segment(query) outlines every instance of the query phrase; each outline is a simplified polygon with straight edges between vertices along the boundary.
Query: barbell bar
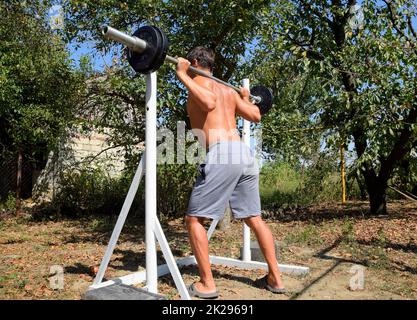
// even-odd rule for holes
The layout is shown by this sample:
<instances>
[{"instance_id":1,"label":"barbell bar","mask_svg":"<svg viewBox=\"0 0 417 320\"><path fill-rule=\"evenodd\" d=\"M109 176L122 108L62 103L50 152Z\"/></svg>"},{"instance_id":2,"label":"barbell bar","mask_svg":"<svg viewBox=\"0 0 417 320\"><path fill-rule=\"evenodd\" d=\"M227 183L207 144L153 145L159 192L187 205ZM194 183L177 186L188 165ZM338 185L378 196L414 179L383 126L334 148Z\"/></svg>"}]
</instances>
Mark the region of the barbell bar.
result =
<instances>
[{"instance_id":1,"label":"barbell bar","mask_svg":"<svg viewBox=\"0 0 417 320\"><path fill-rule=\"evenodd\" d=\"M140 28L131 36L109 26L105 25L102 29L102 34L105 38L110 39L125 45L128 49L128 60L132 67L138 72L143 73L147 73L155 71L161 66L164 61L174 64L178 64L178 59L167 54L168 46L168 40L163 32L159 28L152 26L145 26ZM272 92L269 88L262 86L256 86L251 89L250 99L260 108L261 114L265 114L272 106L273 97ZM192 66L188 68L194 73L206 77L233 89L241 95L241 89L233 85Z\"/></svg>"}]
</instances>

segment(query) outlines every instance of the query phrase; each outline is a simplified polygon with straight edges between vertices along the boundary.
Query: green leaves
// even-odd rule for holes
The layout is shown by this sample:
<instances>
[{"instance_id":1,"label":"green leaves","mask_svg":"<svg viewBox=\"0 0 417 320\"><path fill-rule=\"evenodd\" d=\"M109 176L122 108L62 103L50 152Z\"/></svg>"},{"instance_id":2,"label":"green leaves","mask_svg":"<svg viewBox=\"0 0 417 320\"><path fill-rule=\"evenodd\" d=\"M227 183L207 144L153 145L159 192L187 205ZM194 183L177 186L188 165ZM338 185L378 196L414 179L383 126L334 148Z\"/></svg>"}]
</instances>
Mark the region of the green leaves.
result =
<instances>
[{"instance_id":1,"label":"green leaves","mask_svg":"<svg viewBox=\"0 0 417 320\"><path fill-rule=\"evenodd\" d=\"M0 47L0 122L1 131L0 140L1 149L12 153L22 148L28 153L35 152L38 145L45 145L52 147L67 128L71 126L74 106L77 101L77 92L82 82L82 76L71 70L68 54L64 49L64 45L52 31L46 23L46 18L49 2L28 2L23 7L20 2L1 3L0 8L0 36L2 40ZM37 18L32 11L45 18L45 20Z\"/></svg>"},{"instance_id":2,"label":"green leaves","mask_svg":"<svg viewBox=\"0 0 417 320\"><path fill-rule=\"evenodd\" d=\"M304 159L326 147L337 147L346 140L352 141L351 147L356 151L356 164L366 176L384 180L380 182L367 181L367 185L384 184L403 159L416 158L417 134L412 130L417 124L417 99L416 82L417 58L415 24L417 10L413 1L391 2L384 3L373 0L368 0L361 3L363 15L362 24L355 29L345 17L353 14L348 2L317 1L313 2L288 0L275 2L268 15L270 29L262 33L259 49L255 52L254 67L254 78L263 78L274 90L276 101L275 113L263 119L264 130L263 143L269 152L283 157ZM302 131L306 127L322 127L322 131ZM300 110L304 118L300 118L296 110Z\"/></svg>"}]
</instances>

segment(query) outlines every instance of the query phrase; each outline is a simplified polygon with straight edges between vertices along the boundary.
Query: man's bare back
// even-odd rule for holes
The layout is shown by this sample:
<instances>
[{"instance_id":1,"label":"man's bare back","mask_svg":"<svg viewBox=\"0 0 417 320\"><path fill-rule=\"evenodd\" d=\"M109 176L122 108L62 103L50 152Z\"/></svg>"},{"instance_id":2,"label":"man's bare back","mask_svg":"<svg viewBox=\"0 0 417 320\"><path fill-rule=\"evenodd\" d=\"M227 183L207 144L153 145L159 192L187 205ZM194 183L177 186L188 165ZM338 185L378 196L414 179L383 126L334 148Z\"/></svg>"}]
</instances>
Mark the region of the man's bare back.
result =
<instances>
[{"instance_id":1,"label":"man's bare back","mask_svg":"<svg viewBox=\"0 0 417 320\"><path fill-rule=\"evenodd\" d=\"M179 78L187 88L189 92L187 104L187 111L190 118L192 129L199 129L205 135L199 138L205 142L206 147L219 141L230 140L241 140L236 129L236 114L252 122L259 122L261 117L260 112L258 107L249 101L249 91L245 88L241 88L242 96L232 89L206 77L198 76L188 72L188 68L191 64L188 60L180 58L177 67L177 74ZM201 67L194 61L192 65L210 74L210 70Z\"/></svg>"},{"instance_id":2,"label":"man's bare back","mask_svg":"<svg viewBox=\"0 0 417 320\"><path fill-rule=\"evenodd\" d=\"M240 138L236 128L236 121L235 117L236 109L236 92L232 89L210 79L198 76L202 80L194 78L194 81L203 82L201 83L217 96L215 108L209 111L202 111L192 94L189 96L187 104L187 111L190 118L191 125L193 129L199 129L203 131L204 135L204 141L207 147L218 141L231 140L239 140Z\"/></svg>"}]
</instances>

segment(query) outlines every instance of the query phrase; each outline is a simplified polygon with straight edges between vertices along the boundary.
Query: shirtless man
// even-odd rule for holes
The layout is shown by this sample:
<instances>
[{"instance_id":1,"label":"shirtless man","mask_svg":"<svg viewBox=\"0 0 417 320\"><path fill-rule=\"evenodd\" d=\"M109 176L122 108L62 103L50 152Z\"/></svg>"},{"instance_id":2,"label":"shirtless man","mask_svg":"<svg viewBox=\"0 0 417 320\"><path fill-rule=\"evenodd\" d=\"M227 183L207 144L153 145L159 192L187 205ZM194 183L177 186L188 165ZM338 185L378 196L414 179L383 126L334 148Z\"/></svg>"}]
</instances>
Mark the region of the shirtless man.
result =
<instances>
[{"instance_id":1,"label":"shirtless man","mask_svg":"<svg viewBox=\"0 0 417 320\"><path fill-rule=\"evenodd\" d=\"M193 189L185 219L192 249L197 261L200 275L200 281L192 284L189 289L191 295L202 298L217 298L218 296L210 265L207 233L203 224L205 219L218 219L222 217L229 201L234 218L243 219L255 234L269 268L269 272L262 280L265 288L275 293L285 293L276 258L273 237L270 230L261 218L261 211L259 193L259 172L249 148L241 141L236 129L236 114L252 122L259 122L261 118L259 108L249 101L249 91L241 87L241 96L232 89L208 78L194 74L188 70L190 65L208 73L212 72L214 61L214 55L211 50L201 47L195 47L187 56L187 60L179 57L177 67L177 76L188 90L189 94L187 105L187 110L191 123L192 128L201 130L204 134L205 145L208 150L204 163L199 166L199 174Z\"/></svg>"}]
</instances>

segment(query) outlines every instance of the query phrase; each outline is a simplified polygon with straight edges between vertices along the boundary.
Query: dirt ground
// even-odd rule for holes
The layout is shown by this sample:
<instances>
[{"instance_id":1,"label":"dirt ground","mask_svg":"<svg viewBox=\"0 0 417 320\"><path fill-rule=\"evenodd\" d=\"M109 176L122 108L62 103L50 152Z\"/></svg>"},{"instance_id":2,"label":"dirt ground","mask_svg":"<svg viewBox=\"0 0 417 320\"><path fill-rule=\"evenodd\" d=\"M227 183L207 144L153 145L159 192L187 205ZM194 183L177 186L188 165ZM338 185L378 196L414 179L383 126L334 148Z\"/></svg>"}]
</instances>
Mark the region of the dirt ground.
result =
<instances>
[{"instance_id":1,"label":"dirt ground","mask_svg":"<svg viewBox=\"0 0 417 320\"><path fill-rule=\"evenodd\" d=\"M301 208L285 214L277 220L266 220L279 243L279 262L311 267L310 274L301 277L284 275L283 279L290 292L286 295L275 295L259 287L256 280L264 275L264 271L242 270L226 267L212 266L221 299L283 299L417 299L417 203L398 201L389 204L389 216L366 217L367 203L349 203L344 206L336 204ZM116 218L87 218L75 220L34 219L29 213L16 217L4 216L0 218L0 299L79 299L92 282L94 275L93 267L99 265L111 233ZM106 274L107 280L139 270L144 267L144 233L143 222L132 219L127 222ZM239 258L242 235L242 223L233 220L231 228L224 232L215 231L210 248L212 254ZM182 218L162 223L174 255L179 258L191 254ZM159 291L169 299L180 299L170 276L159 278ZM56 291L51 288L51 268L55 265L62 266L64 271L64 288ZM187 267L182 269L184 279L187 284L198 279L196 267ZM159 262L164 263L163 255L159 252Z\"/></svg>"}]
</instances>

